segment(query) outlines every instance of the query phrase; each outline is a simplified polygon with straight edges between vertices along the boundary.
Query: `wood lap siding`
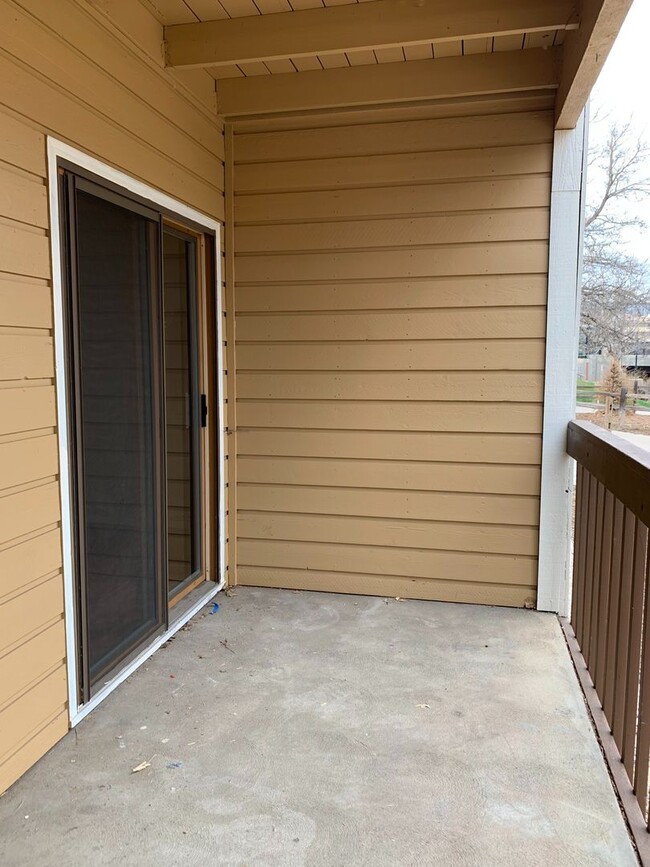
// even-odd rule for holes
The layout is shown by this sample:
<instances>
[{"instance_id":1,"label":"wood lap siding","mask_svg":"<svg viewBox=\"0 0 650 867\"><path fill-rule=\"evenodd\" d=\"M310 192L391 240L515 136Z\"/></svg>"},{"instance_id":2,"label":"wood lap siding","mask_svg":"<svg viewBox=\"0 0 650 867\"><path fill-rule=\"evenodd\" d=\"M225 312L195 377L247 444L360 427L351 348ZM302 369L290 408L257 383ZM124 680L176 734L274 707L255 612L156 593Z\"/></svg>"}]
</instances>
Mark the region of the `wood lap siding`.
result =
<instances>
[{"instance_id":1,"label":"wood lap siding","mask_svg":"<svg viewBox=\"0 0 650 867\"><path fill-rule=\"evenodd\" d=\"M476 103L467 117L458 106L445 117L423 117L423 108L382 120L315 121L248 121L235 126L235 262L237 321L238 525L238 577L239 583L519 606L535 602L536 588L549 213L553 118L548 101L493 104L484 115Z\"/></svg>"},{"instance_id":2,"label":"wood lap siding","mask_svg":"<svg viewBox=\"0 0 650 867\"><path fill-rule=\"evenodd\" d=\"M214 82L206 73L169 73L161 65L162 28L139 4L115 4L113 21L98 6L66 0L54 3L24 0L20 4L0 0L0 395L0 733L0 793L67 732L68 723L54 363L51 273L45 135L51 134L216 218L223 217L223 128L215 113Z\"/></svg>"},{"instance_id":3,"label":"wood lap siding","mask_svg":"<svg viewBox=\"0 0 650 867\"><path fill-rule=\"evenodd\" d=\"M37 757L67 731L65 649L59 501L54 378L54 359L46 175L45 138L41 132L12 114L0 113L0 355L0 732L0 792Z\"/></svg>"}]
</instances>

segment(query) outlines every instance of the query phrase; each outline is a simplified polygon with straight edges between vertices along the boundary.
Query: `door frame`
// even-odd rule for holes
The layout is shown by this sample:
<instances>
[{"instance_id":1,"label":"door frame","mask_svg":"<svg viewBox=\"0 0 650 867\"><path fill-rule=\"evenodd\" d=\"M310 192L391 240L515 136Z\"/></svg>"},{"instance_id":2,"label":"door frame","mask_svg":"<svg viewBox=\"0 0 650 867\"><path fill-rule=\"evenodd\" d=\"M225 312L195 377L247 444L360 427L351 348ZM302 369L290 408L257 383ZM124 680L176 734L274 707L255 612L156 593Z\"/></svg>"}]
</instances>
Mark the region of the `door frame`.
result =
<instances>
[{"instance_id":1,"label":"door frame","mask_svg":"<svg viewBox=\"0 0 650 867\"><path fill-rule=\"evenodd\" d=\"M65 143L48 136L47 143L50 238L52 269L58 446L60 481L62 551L69 717L71 726L75 726L225 586L225 462L223 338L223 328L220 223L193 208ZM78 687L78 636L76 610L76 586L74 568L74 505L71 457L74 438L70 430L69 407L72 391L68 370L65 325L65 301L66 289L62 248L58 171L60 162L66 162L88 172L176 217L213 234L214 244L212 252L215 288L214 299L217 411L216 416L218 429L212 439L217 445L217 529L216 561L212 570L218 580L210 583L205 593L180 615L166 631L158 635L86 703L81 704ZM211 538L214 527L208 525L205 514L204 530Z\"/></svg>"},{"instance_id":2,"label":"door frame","mask_svg":"<svg viewBox=\"0 0 650 867\"><path fill-rule=\"evenodd\" d=\"M163 216L162 222L163 280L164 287L164 235L166 230L184 240L194 240L196 247L196 258L194 272L195 289L189 293L191 297L189 307L194 306L194 316L190 316L190 324L197 350L192 359L196 368L191 375L196 377L197 392L202 398L209 390L209 373L207 369L207 361L211 354L206 332L205 292L198 293L195 288L206 285L204 236L195 229L184 226L168 216ZM211 535L204 519L209 512L210 485L209 460L209 452L206 448L205 440L199 437L198 457L202 471L203 483L198 497L194 497L194 505L198 512L201 527L200 542L200 559L202 566L198 573L187 577L180 587L171 592L167 586L168 612L199 585L208 573L210 562ZM202 415L202 404L198 409L198 417Z\"/></svg>"}]
</instances>

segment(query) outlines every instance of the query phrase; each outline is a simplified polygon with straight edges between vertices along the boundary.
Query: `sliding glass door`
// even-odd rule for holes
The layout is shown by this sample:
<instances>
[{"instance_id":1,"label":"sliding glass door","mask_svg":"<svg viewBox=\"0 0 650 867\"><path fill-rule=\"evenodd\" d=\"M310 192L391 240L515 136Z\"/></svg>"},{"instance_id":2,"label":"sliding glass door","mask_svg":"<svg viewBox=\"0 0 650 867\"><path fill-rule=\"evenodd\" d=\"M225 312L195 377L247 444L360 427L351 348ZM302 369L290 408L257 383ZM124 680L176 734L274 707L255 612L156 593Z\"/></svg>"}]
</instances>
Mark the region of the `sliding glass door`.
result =
<instances>
[{"instance_id":1,"label":"sliding glass door","mask_svg":"<svg viewBox=\"0 0 650 867\"><path fill-rule=\"evenodd\" d=\"M202 574L201 506L201 394L198 387L198 334L197 311L197 238L165 225L163 232L163 292L164 314L167 488L168 576L170 597L175 596Z\"/></svg>"},{"instance_id":2,"label":"sliding glass door","mask_svg":"<svg viewBox=\"0 0 650 867\"><path fill-rule=\"evenodd\" d=\"M198 298L200 237L168 225L161 213L71 172L62 175L69 291L68 308L69 379L72 386L70 421L74 442L72 456L75 501L80 689L85 702L144 642L167 627L170 598L177 599L205 577L202 532L203 475L202 466L202 428L206 421L206 401L200 389Z\"/></svg>"}]
</instances>

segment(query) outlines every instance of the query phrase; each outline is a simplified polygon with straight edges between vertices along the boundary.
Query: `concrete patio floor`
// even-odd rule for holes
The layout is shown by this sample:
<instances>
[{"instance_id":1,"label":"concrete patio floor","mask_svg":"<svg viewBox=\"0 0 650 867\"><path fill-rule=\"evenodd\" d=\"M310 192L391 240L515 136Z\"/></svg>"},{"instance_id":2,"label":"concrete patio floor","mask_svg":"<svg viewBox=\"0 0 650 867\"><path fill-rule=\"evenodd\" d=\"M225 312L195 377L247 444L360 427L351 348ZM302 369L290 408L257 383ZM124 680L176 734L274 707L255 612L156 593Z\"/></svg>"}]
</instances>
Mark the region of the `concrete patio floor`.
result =
<instances>
[{"instance_id":1,"label":"concrete patio floor","mask_svg":"<svg viewBox=\"0 0 650 867\"><path fill-rule=\"evenodd\" d=\"M637 864L556 618L531 611L286 591L238 588L232 597L219 596L220 610L212 616L207 608L72 732L0 799L0 863L5 867L57 865L444 865L569 867ZM135 774L131 770L146 760L151 766Z\"/></svg>"}]
</instances>

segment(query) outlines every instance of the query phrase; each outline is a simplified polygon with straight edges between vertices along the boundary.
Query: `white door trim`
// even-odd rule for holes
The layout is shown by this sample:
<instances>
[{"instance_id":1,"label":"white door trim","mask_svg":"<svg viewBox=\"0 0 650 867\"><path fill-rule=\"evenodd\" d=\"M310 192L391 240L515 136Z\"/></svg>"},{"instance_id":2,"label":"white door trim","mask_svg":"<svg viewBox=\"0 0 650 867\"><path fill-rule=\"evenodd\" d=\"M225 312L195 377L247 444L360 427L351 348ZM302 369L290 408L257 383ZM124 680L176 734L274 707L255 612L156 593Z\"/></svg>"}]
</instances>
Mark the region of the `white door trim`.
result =
<instances>
[{"instance_id":1,"label":"white door trim","mask_svg":"<svg viewBox=\"0 0 650 867\"><path fill-rule=\"evenodd\" d=\"M571 578L571 530L573 465L566 453L567 426L575 414L578 332L579 325L588 125L588 111L584 110L574 130L557 130L554 137L550 223L544 403L542 444L540 522L537 609L569 614Z\"/></svg>"},{"instance_id":2,"label":"white door trim","mask_svg":"<svg viewBox=\"0 0 650 867\"><path fill-rule=\"evenodd\" d=\"M222 326L223 320L221 291L216 292L217 375L219 443L218 492L219 568L218 582L163 635L156 638L132 661L110 681L88 702L80 704L77 686L77 637L75 609L75 584L73 566L72 506L70 460L70 436L68 428L68 400L69 384L67 380L64 322L64 284L61 246L58 161L64 159L118 186L215 233L215 271L218 291L222 285L220 237L221 223L160 191L52 137L47 138L48 182L54 318L54 331L61 514L63 572L69 714L71 726L80 721L190 618L225 585L225 442L223 416L223 341Z\"/></svg>"}]
</instances>

